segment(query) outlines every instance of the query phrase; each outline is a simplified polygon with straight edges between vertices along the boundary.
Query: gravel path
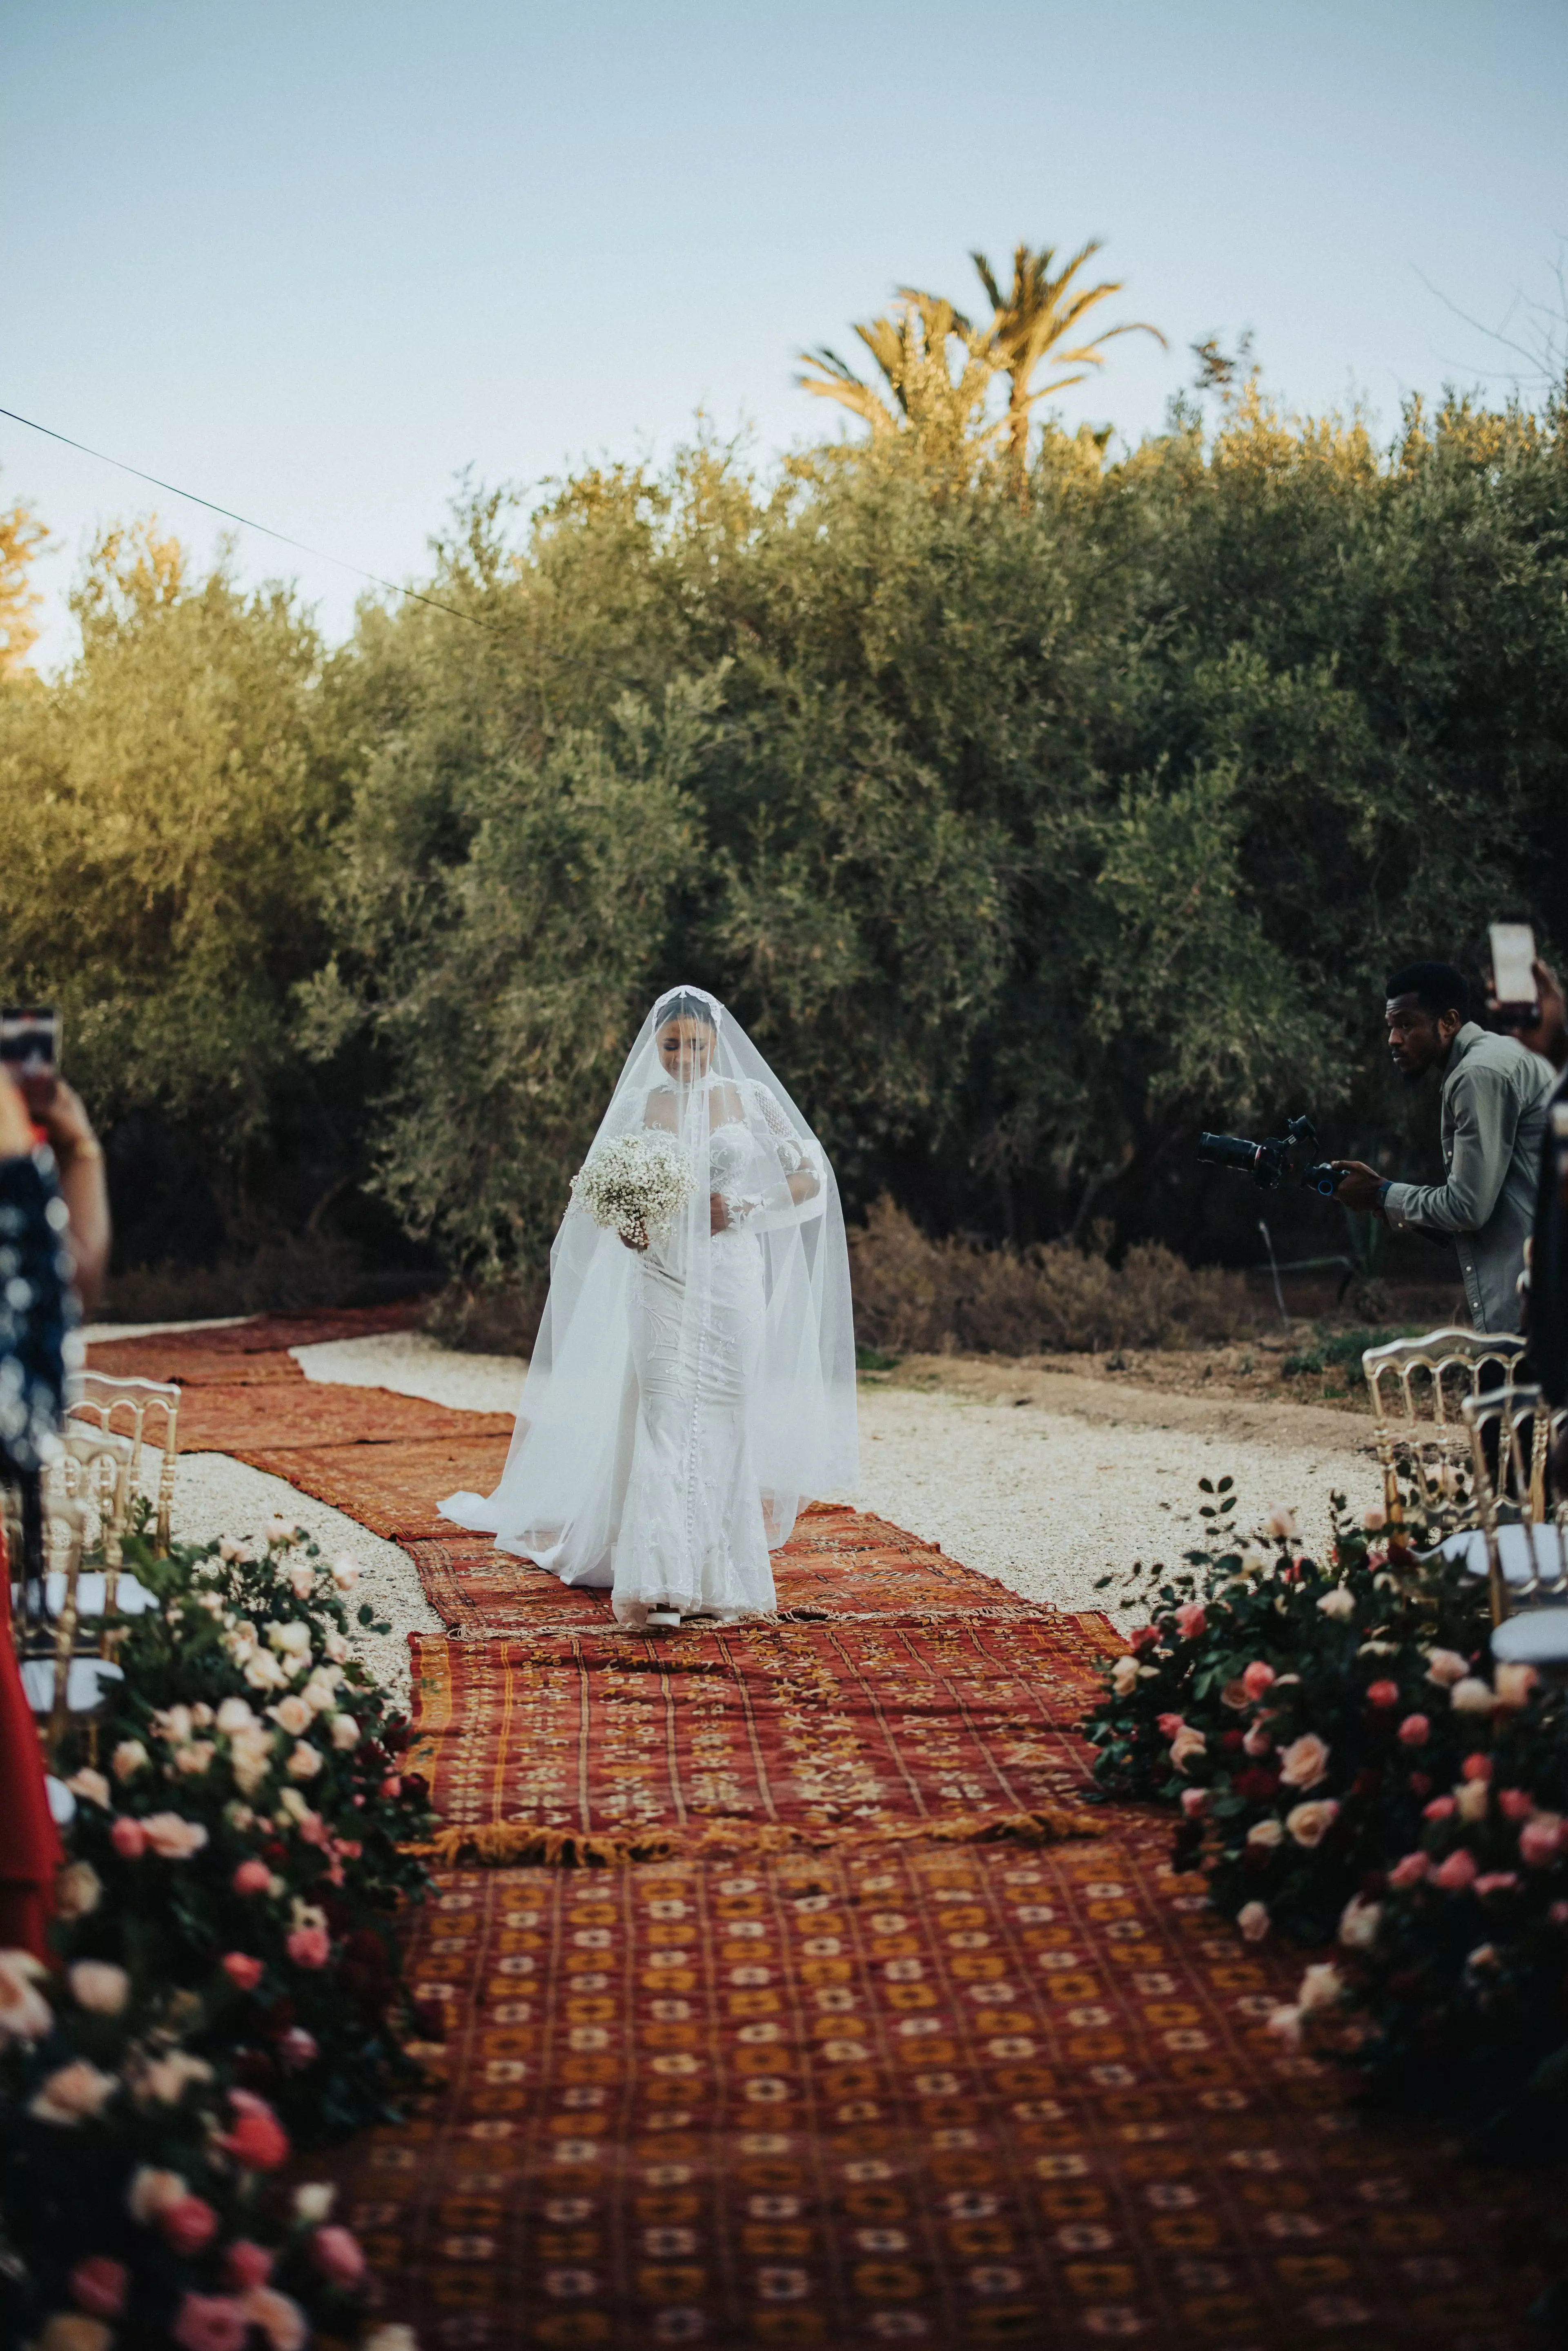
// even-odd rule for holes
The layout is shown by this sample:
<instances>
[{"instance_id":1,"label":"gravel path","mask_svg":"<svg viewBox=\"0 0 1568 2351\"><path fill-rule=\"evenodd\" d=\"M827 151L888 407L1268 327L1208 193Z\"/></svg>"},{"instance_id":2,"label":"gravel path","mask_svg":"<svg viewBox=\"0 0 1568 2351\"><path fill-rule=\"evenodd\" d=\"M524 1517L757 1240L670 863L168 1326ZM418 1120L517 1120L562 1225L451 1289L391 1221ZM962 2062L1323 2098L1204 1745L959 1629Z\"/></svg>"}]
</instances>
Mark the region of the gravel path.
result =
<instances>
[{"instance_id":1,"label":"gravel path","mask_svg":"<svg viewBox=\"0 0 1568 2351\"><path fill-rule=\"evenodd\" d=\"M1252 1524L1278 1502L1291 1504L1310 1543L1327 1535L1329 1491L1341 1489L1357 1510L1379 1492L1365 1421L1297 1406L1239 1406L1020 1372L999 1400L993 1368L981 1395L925 1391L873 1379L861 1388L862 1503L1022 1595L1060 1608L1115 1607L1116 1590L1096 1591L1098 1576L1124 1573L1134 1560L1173 1562L1199 1537L1199 1478L1235 1477L1244 1520ZM361 1593L392 1628L384 1637L360 1633L357 1643L377 1676L406 1695L409 1677L407 1633L441 1630L407 1554L336 1510L228 1457L211 1453L182 1457L175 1488L177 1529L188 1540L256 1534L275 1513L300 1523L329 1556L347 1552L362 1566ZM462 1409L513 1411L525 1368L515 1357L452 1353L423 1334L407 1332L308 1345L292 1351L308 1380L383 1388ZM148 1453L143 1481L155 1488L158 1456Z\"/></svg>"}]
</instances>

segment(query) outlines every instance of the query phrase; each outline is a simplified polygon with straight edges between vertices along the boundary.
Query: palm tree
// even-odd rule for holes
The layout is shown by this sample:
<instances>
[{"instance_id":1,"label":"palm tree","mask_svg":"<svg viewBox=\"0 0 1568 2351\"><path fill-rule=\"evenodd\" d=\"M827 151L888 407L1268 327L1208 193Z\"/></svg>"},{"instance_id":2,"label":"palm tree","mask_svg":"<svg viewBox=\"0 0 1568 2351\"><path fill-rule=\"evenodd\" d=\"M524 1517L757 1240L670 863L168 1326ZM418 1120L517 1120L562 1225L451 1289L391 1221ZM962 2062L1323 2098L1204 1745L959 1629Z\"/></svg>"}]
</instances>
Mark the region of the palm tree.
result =
<instances>
[{"instance_id":1,"label":"palm tree","mask_svg":"<svg viewBox=\"0 0 1568 2351\"><path fill-rule=\"evenodd\" d=\"M1084 379L1089 370L1105 364L1103 344L1116 336L1134 331L1149 332L1166 349L1165 334L1148 322L1126 322L1089 335L1088 340L1071 340L1091 308L1122 290L1124 281L1110 281L1074 289L1072 282L1081 269L1103 246L1103 239L1091 239L1053 276L1056 247L1031 248L1020 242L1014 254L1012 289L1005 298L985 255L976 250L970 254L994 313L988 338L995 367L1008 377L1009 390L1006 425L1013 465L1020 485L1025 477L1030 411L1038 402ZM1042 364L1073 370L1033 389L1033 378Z\"/></svg>"},{"instance_id":2,"label":"palm tree","mask_svg":"<svg viewBox=\"0 0 1568 2351\"><path fill-rule=\"evenodd\" d=\"M895 313L856 324L854 330L874 359L887 392L859 378L848 362L828 346L799 355L816 373L797 378L803 389L845 406L870 424L873 441L909 428L936 454L956 455L965 443L977 437L969 429L999 364L990 340L944 298L903 287ZM957 340L964 355L956 377L948 355L948 343Z\"/></svg>"}]
</instances>

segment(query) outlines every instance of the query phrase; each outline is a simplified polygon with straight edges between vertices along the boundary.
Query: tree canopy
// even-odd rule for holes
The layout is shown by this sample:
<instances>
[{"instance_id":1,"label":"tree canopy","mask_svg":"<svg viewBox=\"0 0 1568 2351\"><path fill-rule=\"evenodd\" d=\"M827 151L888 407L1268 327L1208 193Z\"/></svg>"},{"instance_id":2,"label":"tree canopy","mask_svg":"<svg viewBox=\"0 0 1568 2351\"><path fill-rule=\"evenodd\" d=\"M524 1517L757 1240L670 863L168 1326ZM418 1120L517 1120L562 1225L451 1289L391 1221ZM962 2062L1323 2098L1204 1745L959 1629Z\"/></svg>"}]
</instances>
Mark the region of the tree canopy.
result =
<instances>
[{"instance_id":1,"label":"tree canopy","mask_svg":"<svg viewBox=\"0 0 1568 2351\"><path fill-rule=\"evenodd\" d=\"M1341 1147L1418 1147L1377 1047L1386 969L1420 952L1476 961L1486 921L1515 914L1568 944L1568 449L1562 412L1412 403L1387 446L1355 418L1295 419L1238 374L1124 455L1046 420L1020 447L964 391L982 336L934 298L916 296L872 348L888 389L864 443L803 450L761 478L741 451L701 434L664 469L603 465L562 483L528 516L499 492L465 497L434 557L431 591L460 613L367 603L350 643L329 657L289 593L193 578L154 530L106 540L81 589L82 655L58 682L0 686L0 881L13 987L66 1002L77 1064L112 1118L157 1117L304 1215L337 1184L371 1193L465 1270L538 1265L634 1025L659 986L689 976L732 1001L829 1140L852 1211L888 1189L933 1229L1045 1238L1100 1221L1210 1256L1236 1244L1235 1196L1190 1170L1191 1134L1310 1105ZM1072 320L1041 351L1082 359Z\"/></svg>"}]
</instances>

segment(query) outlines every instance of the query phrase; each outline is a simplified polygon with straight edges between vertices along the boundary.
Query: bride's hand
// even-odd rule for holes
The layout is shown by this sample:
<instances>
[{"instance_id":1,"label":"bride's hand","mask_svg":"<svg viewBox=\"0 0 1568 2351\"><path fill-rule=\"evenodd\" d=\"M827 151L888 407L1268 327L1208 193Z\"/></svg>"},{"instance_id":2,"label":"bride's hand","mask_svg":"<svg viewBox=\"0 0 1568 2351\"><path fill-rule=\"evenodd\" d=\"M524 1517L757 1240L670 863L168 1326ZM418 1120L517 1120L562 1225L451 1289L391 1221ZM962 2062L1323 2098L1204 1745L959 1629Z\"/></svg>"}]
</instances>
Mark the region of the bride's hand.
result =
<instances>
[{"instance_id":1,"label":"bride's hand","mask_svg":"<svg viewBox=\"0 0 1568 2351\"><path fill-rule=\"evenodd\" d=\"M710 1235L716 1235L727 1229L731 1221L729 1211L724 1197L721 1194L715 1192L710 1195Z\"/></svg>"}]
</instances>

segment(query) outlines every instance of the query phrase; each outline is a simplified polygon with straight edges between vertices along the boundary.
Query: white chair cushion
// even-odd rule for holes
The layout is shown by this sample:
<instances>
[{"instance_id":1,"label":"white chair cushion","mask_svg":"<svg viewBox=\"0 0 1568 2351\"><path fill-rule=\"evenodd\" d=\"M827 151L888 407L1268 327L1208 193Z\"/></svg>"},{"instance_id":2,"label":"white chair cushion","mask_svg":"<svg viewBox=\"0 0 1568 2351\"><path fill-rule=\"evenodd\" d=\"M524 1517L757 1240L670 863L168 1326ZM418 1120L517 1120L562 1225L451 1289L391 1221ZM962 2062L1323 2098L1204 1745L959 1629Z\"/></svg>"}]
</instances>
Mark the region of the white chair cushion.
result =
<instances>
[{"instance_id":1,"label":"white chair cushion","mask_svg":"<svg viewBox=\"0 0 1568 2351\"><path fill-rule=\"evenodd\" d=\"M1568 1606L1546 1606L1527 1610L1504 1621L1491 1635L1491 1653L1496 1663L1568 1664Z\"/></svg>"},{"instance_id":2,"label":"white chair cushion","mask_svg":"<svg viewBox=\"0 0 1568 2351\"><path fill-rule=\"evenodd\" d=\"M1507 1524L1498 1529L1498 1549L1504 1581L1511 1586L1526 1586L1536 1574L1549 1583L1560 1582L1568 1573L1568 1541L1553 1525ZM1438 1546L1437 1555L1461 1561L1467 1573L1483 1578L1490 1573L1485 1532L1475 1528L1450 1535Z\"/></svg>"}]
</instances>

